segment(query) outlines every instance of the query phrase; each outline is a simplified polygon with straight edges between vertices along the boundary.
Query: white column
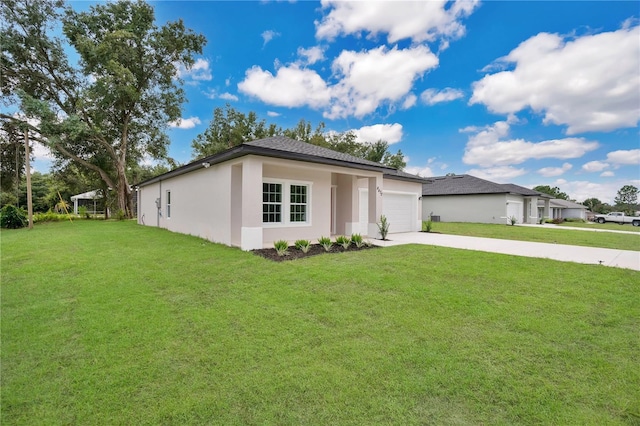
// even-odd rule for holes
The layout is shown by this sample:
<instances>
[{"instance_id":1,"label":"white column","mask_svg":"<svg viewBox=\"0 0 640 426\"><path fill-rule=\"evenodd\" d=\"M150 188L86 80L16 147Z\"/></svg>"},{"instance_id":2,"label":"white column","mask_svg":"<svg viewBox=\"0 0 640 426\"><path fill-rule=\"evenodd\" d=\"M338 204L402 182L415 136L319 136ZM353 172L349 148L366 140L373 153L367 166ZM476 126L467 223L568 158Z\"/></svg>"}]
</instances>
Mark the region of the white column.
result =
<instances>
[{"instance_id":1,"label":"white column","mask_svg":"<svg viewBox=\"0 0 640 426\"><path fill-rule=\"evenodd\" d=\"M378 175L368 179L368 224L367 235L372 238L380 238L379 229L377 225L383 210L383 182L382 175Z\"/></svg>"},{"instance_id":2,"label":"white column","mask_svg":"<svg viewBox=\"0 0 640 426\"><path fill-rule=\"evenodd\" d=\"M262 163L259 159L249 156L243 161L242 174L242 196L241 249L246 251L255 249L259 249L263 247L262 208Z\"/></svg>"}]
</instances>

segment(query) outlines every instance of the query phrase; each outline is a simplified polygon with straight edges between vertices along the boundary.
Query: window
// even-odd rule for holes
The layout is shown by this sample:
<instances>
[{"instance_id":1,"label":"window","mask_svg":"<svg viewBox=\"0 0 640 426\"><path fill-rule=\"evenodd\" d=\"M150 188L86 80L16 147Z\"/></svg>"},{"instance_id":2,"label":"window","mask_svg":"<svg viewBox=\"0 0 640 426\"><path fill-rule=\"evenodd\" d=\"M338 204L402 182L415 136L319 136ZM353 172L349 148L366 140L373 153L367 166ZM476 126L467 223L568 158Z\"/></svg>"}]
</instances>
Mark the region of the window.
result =
<instances>
[{"instance_id":1,"label":"window","mask_svg":"<svg viewBox=\"0 0 640 426\"><path fill-rule=\"evenodd\" d=\"M307 186L301 185L290 185L290 222L306 222L307 202Z\"/></svg>"},{"instance_id":2,"label":"window","mask_svg":"<svg viewBox=\"0 0 640 426\"><path fill-rule=\"evenodd\" d=\"M166 191L166 215L167 219L171 217L171 191Z\"/></svg>"},{"instance_id":3,"label":"window","mask_svg":"<svg viewBox=\"0 0 640 426\"><path fill-rule=\"evenodd\" d=\"M278 223L282 222L282 184L276 183L264 183L263 184L263 223Z\"/></svg>"},{"instance_id":4,"label":"window","mask_svg":"<svg viewBox=\"0 0 640 426\"><path fill-rule=\"evenodd\" d=\"M263 223L268 224L277 224L286 225L297 224L301 225L310 223L309 212L309 206L310 184L305 184L298 182L283 182L263 182Z\"/></svg>"}]
</instances>

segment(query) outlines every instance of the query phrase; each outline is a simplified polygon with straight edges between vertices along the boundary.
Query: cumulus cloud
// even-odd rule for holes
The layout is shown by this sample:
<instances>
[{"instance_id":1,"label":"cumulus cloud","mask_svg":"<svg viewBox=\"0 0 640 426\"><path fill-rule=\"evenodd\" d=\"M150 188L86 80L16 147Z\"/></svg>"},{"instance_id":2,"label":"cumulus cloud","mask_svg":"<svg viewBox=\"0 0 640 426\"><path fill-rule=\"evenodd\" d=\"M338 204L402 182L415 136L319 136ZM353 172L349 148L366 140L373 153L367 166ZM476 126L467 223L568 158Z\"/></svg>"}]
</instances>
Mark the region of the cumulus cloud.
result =
<instances>
[{"instance_id":1,"label":"cumulus cloud","mask_svg":"<svg viewBox=\"0 0 640 426\"><path fill-rule=\"evenodd\" d=\"M543 159L547 158L564 159L579 158L588 152L598 148L598 143L581 138L569 138L549 140L538 142L531 142L521 139L508 139L510 128L510 121L499 121L483 128L470 127L462 130L464 132L472 133L465 148L463 159L464 164L474 164L485 167L505 166L519 164L531 159Z\"/></svg>"},{"instance_id":2,"label":"cumulus cloud","mask_svg":"<svg viewBox=\"0 0 640 426\"><path fill-rule=\"evenodd\" d=\"M473 94L469 104L485 104L490 111L504 114L513 113L529 108L544 115L544 122L567 126L567 135L591 131L610 131L615 129L636 126L640 118L640 47L640 27L626 25L619 30L569 39L557 34L541 33L523 42L505 57L498 60L495 68L513 66L512 70L499 72L488 75L473 84Z\"/></svg>"},{"instance_id":3,"label":"cumulus cloud","mask_svg":"<svg viewBox=\"0 0 640 426\"><path fill-rule=\"evenodd\" d=\"M457 0L451 3L445 0L417 1L399 3L388 1L371 2L357 1L348 2L336 0L322 0L322 8L331 10L320 21L316 21L316 38L332 40L339 36L354 34L355 35L365 34L370 38L374 38L381 33L387 34L387 39L390 44L403 39L410 39L415 42L433 41L439 38L450 39L457 39L465 35L465 27L458 21L471 14L479 3L477 0Z\"/></svg>"},{"instance_id":4,"label":"cumulus cloud","mask_svg":"<svg viewBox=\"0 0 640 426\"><path fill-rule=\"evenodd\" d=\"M492 167L480 169L471 169L466 172L468 174L483 179L499 183L510 183L512 179L523 175L527 173L527 170L521 168L517 168L509 166L502 166L498 167Z\"/></svg>"},{"instance_id":5,"label":"cumulus cloud","mask_svg":"<svg viewBox=\"0 0 640 426\"><path fill-rule=\"evenodd\" d=\"M324 113L325 117L332 119L353 116L360 118L374 111L384 102L396 102L401 100L410 93L414 80L438 65L438 59L425 45L406 49L393 48L388 50L384 45L375 49L360 52L350 51L343 51L334 61L332 67L334 73L340 80L332 89L333 100L330 109Z\"/></svg>"},{"instance_id":6,"label":"cumulus cloud","mask_svg":"<svg viewBox=\"0 0 640 426\"><path fill-rule=\"evenodd\" d=\"M186 80L205 81L210 81L212 78L209 62L205 59L199 58L195 62L190 68L186 68L181 64L176 65L176 69L178 77Z\"/></svg>"},{"instance_id":7,"label":"cumulus cloud","mask_svg":"<svg viewBox=\"0 0 640 426\"><path fill-rule=\"evenodd\" d=\"M430 166L426 166L422 167L418 167L414 166L405 167L404 171L411 174L417 175L421 177L431 177L435 176Z\"/></svg>"},{"instance_id":8,"label":"cumulus cloud","mask_svg":"<svg viewBox=\"0 0 640 426\"><path fill-rule=\"evenodd\" d=\"M31 146L31 153L36 160L41 160L50 161L54 159L54 156L51 150L47 146L40 143L32 143Z\"/></svg>"},{"instance_id":9,"label":"cumulus cloud","mask_svg":"<svg viewBox=\"0 0 640 426\"><path fill-rule=\"evenodd\" d=\"M202 123L198 117L191 117L186 119L182 118L168 123L171 128L188 129L194 128L197 125Z\"/></svg>"},{"instance_id":10,"label":"cumulus cloud","mask_svg":"<svg viewBox=\"0 0 640 426\"><path fill-rule=\"evenodd\" d=\"M409 93L405 98L401 105L401 109L406 110L412 107L416 104L417 100L417 96L412 93Z\"/></svg>"},{"instance_id":11,"label":"cumulus cloud","mask_svg":"<svg viewBox=\"0 0 640 426\"><path fill-rule=\"evenodd\" d=\"M307 65L311 65L317 62L321 61L325 59L324 54L324 49L319 46L315 46L308 49L305 49L301 47L297 49L298 56L302 57L302 63Z\"/></svg>"},{"instance_id":12,"label":"cumulus cloud","mask_svg":"<svg viewBox=\"0 0 640 426\"><path fill-rule=\"evenodd\" d=\"M272 111L267 111L267 115L270 117L278 117L282 114Z\"/></svg>"},{"instance_id":13,"label":"cumulus cloud","mask_svg":"<svg viewBox=\"0 0 640 426\"><path fill-rule=\"evenodd\" d=\"M631 150L619 150L611 152L607 154L607 162L617 165L634 165L638 166L640 163L640 149L635 149Z\"/></svg>"},{"instance_id":14,"label":"cumulus cloud","mask_svg":"<svg viewBox=\"0 0 640 426\"><path fill-rule=\"evenodd\" d=\"M218 96L220 99L231 101L238 101L239 98L237 96L227 92L223 93Z\"/></svg>"},{"instance_id":15,"label":"cumulus cloud","mask_svg":"<svg viewBox=\"0 0 640 426\"><path fill-rule=\"evenodd\" d=\"M582 170L583 170L587 172L600 172L604 170L605 169L610 167L610 164L600 161L591 161L587 163L586 163L582 166Z\"/></svg>"},{"instance_id":16,"label":"cumulus cloud","mask_svg":"<svg viewBox=\"0 0 640 426\"><path fill-rule=\"evenodd\" d=\"M378 124L370 126L365 126L358 129L353 129L352 131L356 136L356 140L359 142L376 142L379 140L383 140L390 144L390 145L401 141L403 134L403 126L397 122L393 124Z\"/></svg>"},{"instance_id":17,"label":"cumulus cloud","mask_svg":"<svg viewBox=\"0 0 640 426\"><path fill-rule=\"evenodd\" d=\"M552 177L559 176L572 169L572 165L569 163L565 163L560 167L545 167L538 170L537 173L545 177Z\"/></svg>"},{"instance_id":18,"label":"cumulus cloud","mask_svg":"<svg viewBox=\"0 0 640 426\"><path fill-rule=\"evenodd\" d=\"M460 90L451 88L446 88L440 91L433 89L428 89L423 92L420 97L422 101L428 105L433 105L437 103L445 102L449 102L463 97L464 93Z\"/></svg>"},{"instance_id":19,"label":"cumulus cloud","mask_svg":"<svg viewBox=\"0 0 640 426\"><path fill-rule=\"evenodd\" d=\"M308 106L317 109L329 104L331 97L330 91L323 79L313 70L301 68L296 65L280 67L275 75L256 66L246 71L244 80L238 84L238 89L245 94L252 96L272 105L290 107Z\"/></svg>"},{"instance_id":20,"label":"cumulus cloud","mask_svg":"<svg viewBox=\"0 0 640 426\"><path fill-rule=\"evenodd\" d=\"M599 175L602 177L611 177L615 176L614 172L610 171L606 171L602 173Z\"/></svg>"},{"instance_id":21,"label":"cumulus cloud","mask_svg":"<svg viewBox=\"0 0 640 426\"><path fill-rule=\"evenodd\" d=\"M260 35L263 39L263 46L264 46L272 40L277 37L281 34L272 30L266 30Z\"/></svg>"},{"instance_id":22,"label":"cumulus cloud","mask_svg":"<svg viewBox=\"0 0 640 426\"><path fill-rule=\"evenodd\" d=\"M619 189L625 185L632 185L638 187L640 186L640 179L632 180L623 180L619 179L595 182L587 181L568 181L560 179L549 186L557 186L570 196L570 198L581 202L589 198L595 197L602 201L610 204L614 204L614 199Z\"/></svg>"}]
</instances>

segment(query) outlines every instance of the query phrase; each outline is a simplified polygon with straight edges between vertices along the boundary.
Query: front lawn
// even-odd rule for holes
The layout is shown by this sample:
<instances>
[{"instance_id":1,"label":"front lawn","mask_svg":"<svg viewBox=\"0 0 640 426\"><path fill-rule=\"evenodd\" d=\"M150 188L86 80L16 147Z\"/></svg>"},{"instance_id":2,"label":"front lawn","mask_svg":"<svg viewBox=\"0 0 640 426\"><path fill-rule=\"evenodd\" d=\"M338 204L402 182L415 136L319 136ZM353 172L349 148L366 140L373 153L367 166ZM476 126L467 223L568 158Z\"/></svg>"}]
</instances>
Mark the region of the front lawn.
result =
<instances>
[{"instance_id":1,"label":"front lawn","mask_svg":"<svg viewBox=\"0 0 640 426\"><path fill-rule=\"evenodd\" d=\"M530 227L490 224L445 222L433 222L432 231L446 234L528 241L583 246L640 251L640 235L614 233L608 232L589 232L577 230L555 229L550 226L545 227L544 225ZM624 227L619 225L615 225L618 230L635 228L631 226Z\"/></svg>"},{"instance_id":2,"label":"front lawn","mask_svg":"<svg viewBox=\"0 0 640 426\"><path fill-rule=\"evenodd\" d=\"M567 227L584 228L594 230L604 230L623 231L640 233L640 227L634 226L630 224L625 224L623 225L615 223L606 223L602 224L591 222L562 222L556 226Z\"/></svg>"},{"instance_id":3,"label":"front lawn","mask_svg":"<svg viewBox=\"0 0 640 426\"><path fill-rule=\"evenodd\" d=\"M278 263L235 249L129 222L82 221L38 225L33 229L1 232L1 424L221 424L390 424L499 424L626 425L640 422L640 271L416 245L319 256Z\"/></svg>"}]
</instances>

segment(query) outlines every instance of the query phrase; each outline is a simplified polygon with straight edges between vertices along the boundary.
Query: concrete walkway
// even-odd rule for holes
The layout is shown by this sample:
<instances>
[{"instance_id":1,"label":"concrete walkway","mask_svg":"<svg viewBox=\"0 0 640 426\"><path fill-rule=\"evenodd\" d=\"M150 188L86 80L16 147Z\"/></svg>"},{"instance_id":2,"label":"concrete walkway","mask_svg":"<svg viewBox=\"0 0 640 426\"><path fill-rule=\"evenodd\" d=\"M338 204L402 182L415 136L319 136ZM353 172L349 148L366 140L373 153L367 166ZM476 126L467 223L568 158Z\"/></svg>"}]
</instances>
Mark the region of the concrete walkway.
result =
<instances>
[{"instance_id":1,"label":"concrete walkway","mask_svg":"<svg viewBox=\"0 0 640 426\"><path fill-rule=\"evenodd\" d=\"M374 244L385 247L406 244L422 244L497 253L529 257L546 258L561 261L600 265L630 269L640 271L640 252L634 251L555 244L498 239L451 235L434 233L410 232L410 233L389 234L390 241L373 240Z\"/></svg>"}]
</instances>

